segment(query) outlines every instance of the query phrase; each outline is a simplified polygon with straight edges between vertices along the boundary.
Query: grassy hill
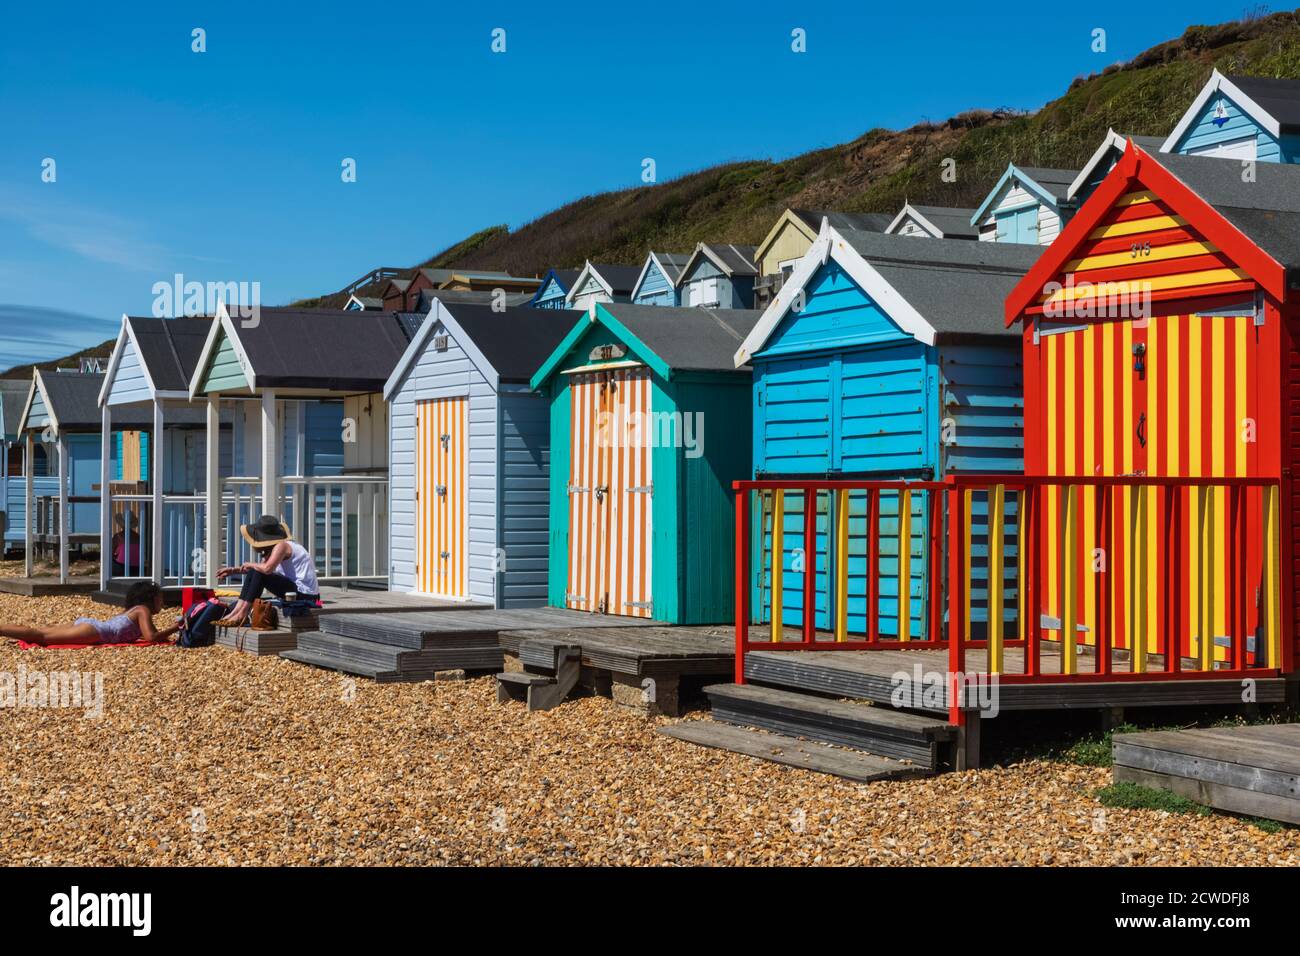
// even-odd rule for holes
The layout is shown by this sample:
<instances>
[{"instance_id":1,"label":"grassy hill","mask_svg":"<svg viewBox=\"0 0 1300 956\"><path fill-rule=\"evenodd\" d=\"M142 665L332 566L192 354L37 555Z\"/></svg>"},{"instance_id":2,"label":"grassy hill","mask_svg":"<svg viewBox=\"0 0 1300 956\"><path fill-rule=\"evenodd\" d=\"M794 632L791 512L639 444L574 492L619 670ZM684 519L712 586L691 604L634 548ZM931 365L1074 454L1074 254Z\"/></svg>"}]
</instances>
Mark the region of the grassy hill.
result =
<instances>
[{"instance_id":1,"label":"grassy hill","mask_svg":"<svg viewBox=\"0 0 1300 956\"><path fill-rule=\"evenodd\" d=\"M550 266L580 267L584 260L641 263L647 250L688 251L700 240L757 244L787 206L895 213L905 200L951 206L976 206L1010 161L1032 166L1077 168L1090 156L1109 127L1128 134L1167 135L1215 66L1224 73L1300 78L1300 9L1212 26L1191 26L1180 36L1091 76L1077 78L1063 95L1033 114L977 111L899 131L874 128L851 142L777 162L758 160L714 166L668 182L589 196L563 206L512 232L502 225L489 226L446 249L417 266L498 269L521 275L541 274ZM337 291L294 304L340 308L348 294ZM943 182L940 164L947 157L956 161L956 182ZM378 287L357 289L360 295L378 294ZM75 357L43 364L75 364ZM103 345L86 352L106 355Z\"/></svg>"},{"instance_id":2,"label":"grassy hill","mask_svg":"<svg viewBox=\"0 0 1300 956\"><path fill-rule=\"evenodd\" d=\"M716 166L669 182L589 196L563 206L512 232L498 226L480 233L420 264L499 269L522 275L539 274L551 266L579 267L584 260L641 263L647 250L688 251L699 240L757 244L786 206L895 213L905 200L951 206L976 206L1010 161L1032 166L1078 168L1093 152L1110 126L1126 134L1166 135L1216 66L1221 72L1300 78L1300 11L1257 16L1216 26L1191 26L1183 35L1091 76L1077 78L1063 95L1033 114L977 111L899 131L872 129L851 142L777 162L758 160ZM957 161L957 182L942 182L940 162L947 157ZM308 301L336 305L337 294Z\"/></svg>"}]
</instances>

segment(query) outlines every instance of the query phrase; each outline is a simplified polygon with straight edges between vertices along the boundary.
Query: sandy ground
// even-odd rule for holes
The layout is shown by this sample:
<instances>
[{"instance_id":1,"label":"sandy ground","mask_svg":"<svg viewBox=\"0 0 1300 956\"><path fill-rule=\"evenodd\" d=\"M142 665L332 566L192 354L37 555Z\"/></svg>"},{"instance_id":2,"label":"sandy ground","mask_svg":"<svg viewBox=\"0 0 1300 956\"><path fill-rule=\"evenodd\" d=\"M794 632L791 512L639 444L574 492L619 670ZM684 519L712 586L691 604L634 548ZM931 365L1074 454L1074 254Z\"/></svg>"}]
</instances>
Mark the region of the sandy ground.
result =
<instances>
[{"instance_id":1,"label":"sandy ground","mask_svg":"<svg viewBox=\"0 0 1300 956\"><path fill-rule=\"evenodd\" d=\"M1021 864L1300 865L1300 829L1270 834L1238 818L1102 808L1091 794L1109 781L1109 771L1038 760L1001 768L916 781L861 785L696 747L654 734L652 722L620 712L606 699L581 699L541 715L497 703L490 677L455 683L382 686L276 659L254 659L219 648L62 651L23 651L0 644L0 673L71 671L103 675L103 716L91 719L82 708L0 708L0 864ZM58 621L105 610L84 599L31 599L0 595L0 621Z\"/></svg>"}]
</instances>

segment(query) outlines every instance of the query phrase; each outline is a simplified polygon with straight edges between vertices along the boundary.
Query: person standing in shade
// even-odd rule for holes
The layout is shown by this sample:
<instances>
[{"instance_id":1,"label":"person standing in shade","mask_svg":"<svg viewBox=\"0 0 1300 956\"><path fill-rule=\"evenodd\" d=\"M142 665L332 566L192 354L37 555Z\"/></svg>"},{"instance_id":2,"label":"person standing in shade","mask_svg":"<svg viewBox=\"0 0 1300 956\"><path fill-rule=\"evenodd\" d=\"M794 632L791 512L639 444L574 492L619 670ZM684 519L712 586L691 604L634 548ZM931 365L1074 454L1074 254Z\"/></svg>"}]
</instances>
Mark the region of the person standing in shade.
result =
<instances>
[{"instance_id":1,"label":"person standing in shade","mask_svg":"<svg viewBox=\"0 0 1300 956\"><path fill-rule=\"evenodd\" d=\"M216 572L219 580L237 574L243 574L244 578L239 599L225 618L217 626L239 626L246 620L253 601L267 591L281 598L294 592L299 600L314 602L319 600L319 588L315 564L307 550L294 540L287 526L273 515L262 515L255 523L242 525L241 534L261 560L246 562L238 567L223 567Z\"/></svg>"}]
</instances>

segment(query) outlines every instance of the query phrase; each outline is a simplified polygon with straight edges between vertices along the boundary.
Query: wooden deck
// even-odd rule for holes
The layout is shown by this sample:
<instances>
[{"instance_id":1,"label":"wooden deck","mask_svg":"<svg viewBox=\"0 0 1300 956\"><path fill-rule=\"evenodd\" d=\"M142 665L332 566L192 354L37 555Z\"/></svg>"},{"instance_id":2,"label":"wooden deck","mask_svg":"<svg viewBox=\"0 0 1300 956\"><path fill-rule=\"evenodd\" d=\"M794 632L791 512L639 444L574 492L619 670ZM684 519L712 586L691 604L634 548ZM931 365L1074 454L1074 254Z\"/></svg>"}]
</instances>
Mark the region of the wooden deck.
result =
<instances>
[{"instance_id":1,"label":"wooden deck","mask_svg":"<svg viewBox=\"0 0 1300 956\"><path fill-rule=\"evenodd\" d=\"M727 628L715 626L703 627L675 627L628 618L618 620L635 621L641 626L611 625L608 619L584 614L590 623L556 629L503 631L500 636L500 644L507 653L517 655L524 641L581 647L583 666L627 675L656 677L692 675L727 676L734 670L734 642Z\"/></svg>"},{"instance_id":2,"label":"wooden deck","mask_svg":"<svg viewBox=\"0 0 1300 956\"><path fill-rule=\"evenodd\" d=\"M91 594L99 590L99 576L80 576L70 577L66 583L61 583L57 576L9 577L0 578L0 592L31 597L40 597Z\"/></svg>"},{"instance_id":3,"label":"wooden deck","mask_svg":"<svg viewBox=\"0 0 1300 956\"><path fill-rule=\"evenodd\" d=\"M906 650L833 651L748 651L745 660L745 679L845 697L889 702L899 686L908 691L909 700L925 702L908 708L946 713L948 702L947 680L948 650L915 648ZM1242 692L1241 679L1162 680L1155 673L1163 669L1163 658L1149 654L1147 667L1152 679L1108 680L1097 678L1019 684L1003 682L998 683L998 710L1094 709L1124 707L1206 705L1240 705ZM1256 699L1260 704L1284 701L1287 683L1281 677L1256 680ZM1060 674L1059 644L1042 641L1039 657L1044 674ZM986 673L987 654L972 648L966 652L965 670L968 677ZM1003 672L1014 675L1023 668L1023 648L1006 648ZM1090 675L1096 662L1091 649L1079 649L1078 672ZM920 691L934 683L945 688L942 702L925 700ZM1129 670L1128 652L1118 651L1112 654L1112 668L1120 673ZM1195 669L1195 661L1185 660L1183 665L1188 671Z\"/></svg>"},{"instance_id":4,"label":"wooden deck","mask_svg":"<svg viewBox=\"0 0 1300 956\"><path fill-rule=\"evenodd\" d=\"M420 595L376 589L360 588L322 587L321 592L322 608L317 612L322 615L339 614L374 614L464 611L491 608L488 604L444 600Z\"/></svg>"},{"instance_id":5,"label":"wooden deck","mask_svg":"<svg viewBox=\"0 0 1300 956\"><path fill-rule=\"evenodd\" d=\"M734 673L734 643L730 629L724 626L692 627L665 626L662 622L564 611L578 616L571 624L557 627L503 630L499 637L507 671L524 671L532 660L555 659L555 648L579 648L581 671L579 683L596 694L611 697L616 704L647 716L678 716L681 712L681 684L683 679L707 682Z\"/></svg>"},{"instance_id":6,"label":"wooden deck","mask_svg":"<svg viewBox=\"0 0 1300 956\"><path fill-rule=\"evenodd\" d=\"M1187 798L1221 810L1300 824L1300 724L1282 724L1121 734L1114 737L1114 779L1171 791Z\"/></svg>"}]
</instances>

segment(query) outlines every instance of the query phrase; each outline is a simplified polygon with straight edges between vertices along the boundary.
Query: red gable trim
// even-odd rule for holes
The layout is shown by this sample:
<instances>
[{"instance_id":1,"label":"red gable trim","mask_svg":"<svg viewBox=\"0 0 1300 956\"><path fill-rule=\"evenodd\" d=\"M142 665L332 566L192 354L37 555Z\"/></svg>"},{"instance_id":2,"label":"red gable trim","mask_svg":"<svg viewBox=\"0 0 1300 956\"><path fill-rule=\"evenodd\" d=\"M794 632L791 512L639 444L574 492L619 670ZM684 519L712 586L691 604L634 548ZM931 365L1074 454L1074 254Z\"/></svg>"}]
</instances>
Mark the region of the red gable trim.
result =
<instances>
[{"instance_id":1,"label":"red gable trim","mask_svg":"<svg viewBox=\"0 0 1300 956\"><path fill-rule=\"evenodd\" d=\"M1068 262L1077 257L1077 251L1122 196L1137 189L1149 189L1251 276L1277 300L1285 301L1285 269L1223 217L1209 204L1130 140L1121 159L1012 292L1005 303L1005 323L1009 326L1022 319L1037 302L1046 284L1054 280Z\"/></svg>"}]
</instances>

